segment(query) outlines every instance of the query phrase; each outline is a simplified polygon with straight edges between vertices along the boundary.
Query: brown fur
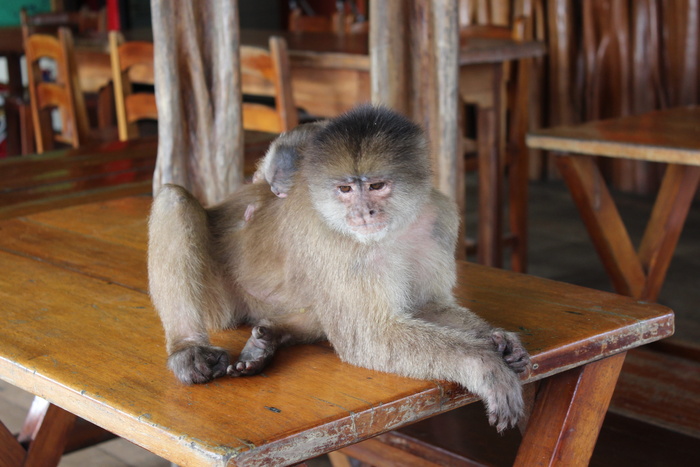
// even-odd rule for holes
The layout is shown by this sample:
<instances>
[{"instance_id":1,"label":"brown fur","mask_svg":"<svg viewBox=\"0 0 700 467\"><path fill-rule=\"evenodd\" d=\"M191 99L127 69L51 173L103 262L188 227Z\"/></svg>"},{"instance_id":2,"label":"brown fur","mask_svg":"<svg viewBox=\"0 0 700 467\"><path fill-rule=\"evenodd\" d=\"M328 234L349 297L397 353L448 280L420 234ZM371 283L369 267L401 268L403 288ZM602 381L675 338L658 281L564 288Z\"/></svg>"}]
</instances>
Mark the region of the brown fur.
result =
<instances>
[{"instance_id":1,"label":"brown fur","mask_svg":"<svg viewBox=\"0 0 700 467\"><path fill-rule=\"evenodd\" d=\"M427 145L420 127L387 110L364 106L330 122L304 142L304 151L293 171L286 199L277 198L266 183L248 184L221 205L206 210L181 187L166 185L154 200L149 227L149 276L151 296L165 328L170 367L183 383L202 383L226 373L236 376L260 373L279 346L327 338L345 362L417 378L454 380L484 399L490 421L500 430L515 424L524 410L518 374L528 368L529 358L516 335L494 328L455 301L451 292L456 280L454 254L459 219L454 204L432 187ZM255 325L252 336L236 362L230 365L227 353L209 344L208 331L245 322ZM253 204L256 214L246 220L245 211Z\"/></svg>"}]
</instances>

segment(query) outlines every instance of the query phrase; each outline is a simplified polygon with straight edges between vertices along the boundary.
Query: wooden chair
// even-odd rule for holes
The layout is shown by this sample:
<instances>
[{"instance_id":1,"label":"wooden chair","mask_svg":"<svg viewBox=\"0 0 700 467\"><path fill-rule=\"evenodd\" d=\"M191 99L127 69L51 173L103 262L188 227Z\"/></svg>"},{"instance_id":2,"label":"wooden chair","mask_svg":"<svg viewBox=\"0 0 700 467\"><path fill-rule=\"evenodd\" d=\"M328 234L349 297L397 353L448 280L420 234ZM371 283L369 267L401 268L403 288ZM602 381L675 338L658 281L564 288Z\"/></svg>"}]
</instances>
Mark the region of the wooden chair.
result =
<instances>
[{"instance_id":1,"label":"wooden chair","mask_svg":"<svg viewBox=\"0 0 700 467\"><path fill-rule=\"evenodd\" d=\"M293 31L320 32L353 33L367 33L369 29L369 23L364 16L359 11L356 2L338 2L341 4L332 15L305 14L297 2L290 2L290 11L288 19L288 30ZM363 5L365 12L367 7Z\"/></svg>"},{"instance_id":2,"label":"wooden chair","mask_svg":"<svg viewBox=\"0 0 700 467\"><path fill-rule=\"evenodd\" d=\"M20 22L22 26L29 26L31 33L56 33L59 27L68 27L73 33L106 32L106 11L104 8L97 11L93 11L85 7L77 11L55 11L35 14L31 16L23 7L20 11Z\"/></svg>"},{"instance_id":3,"label":"wooden chair","mask_svg":"<svg viewBox=\"0 0 700 467\"><path fill-rule=\"evenodd\" d=\"M54 148L57 143L77 147L88 139L90 133L85 105L78 78L73 52L73 39L69 28L59 27L57 37L45 34L30 34L29 27L25 25L23 29L24 44L27 66L27 75L33 126L35 135L36 151L41 153ZM55 79L49 79L48 72L39 65L41 59L49 59L55 63L56 73ZM53 110L56 109L60 118L60 130L55 131L52 119Z\"/></svg>"},{"instance_id":4,"label":"wooden chair","mask_svg":"<svg viewBox=\"0 0 700 467\"><path fill-rule=\"evenodd\" d=\"M113 77L115 102L119 139L125 141L139 136L138 122L145 120L157 120L158 116L154 92L135 92L133 84L154 85L154 60L153 43L144 41L133 41L125 42L122 34L116 30L109 33L109 43Z\"/></svg>"},{"instance_id":5,"label":"wooden chair","mask_svg":"<svg viewBox=\"0 0 700 467\"><path fill-rule=\"evenodd\" d=\"M272 36L269 40L269 50L264 48L251 46L240 46L240 54L242 91L244 95L243 110L243 128L249 130L279 133L287 131L295 127L299 121L298 113L294 105L292 90L290 66L286 42L282 37ZM274 107L261 102L250 100L255 96L274 96Z\"/></svg>"}]
</instances>

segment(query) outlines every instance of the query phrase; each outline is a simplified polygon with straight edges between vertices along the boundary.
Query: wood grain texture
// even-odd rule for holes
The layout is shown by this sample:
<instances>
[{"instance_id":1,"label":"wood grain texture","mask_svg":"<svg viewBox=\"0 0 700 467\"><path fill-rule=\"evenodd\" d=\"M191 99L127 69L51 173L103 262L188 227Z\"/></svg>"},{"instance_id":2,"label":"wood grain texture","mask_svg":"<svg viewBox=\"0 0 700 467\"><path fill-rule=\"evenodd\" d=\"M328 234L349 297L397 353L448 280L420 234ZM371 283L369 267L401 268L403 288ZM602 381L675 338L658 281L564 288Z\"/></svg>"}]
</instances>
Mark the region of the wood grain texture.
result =
<instances>
[{"instance_id":1,"label":"wood grain texture","mask_svg":"<svg viewBox=\"0 0 700 467\"><path fill-rule=\"evenodd\" d=\"M159 145L152 190L155 194L164 183L175 183L186 188L206 206L222 200L243 183L244 143L241 107L241 92L239 66L239 38L238 0L221 1L207 0L196 2L171 2L167 0L153 0L152 7L156 99L159 117L158 123Z\"/></svg>"},{"instance_id":2,"label":"wood grain texture","mask_svg":"<svg viewBox=\"0 0 700 467\"><path fill-rule=\"evenodd\" d=\"M117 141L101 144L88 144L80 148L49 152L42 154L0 160L0 219L9 218L76 204L143 194L150 194L152 190L152 180L158 143L156 138L148 137L124 142ZM259 158L263 156L277 134L251 131L245 131L244 174L248 177L252 176Z\"/></svg>"},{"instance_id":3,"label":"wood grain texture","mask_svg":"<svg viewBox=\"0 0 700 467\"><path fill-rule=\"evenodd\" d=\"M612 357L559 374L543 382L537 396L538 400L529 422L528 429L525 433L514 465L523 467L546 466L584 466L588 465L601 426L625 357L624 352Z\"/></svg>"},{"instance_id":4,"label":"wood grain texture","mask_svg":"<svg viewBox=\"0 0 700 467\"><path fill-rule=\"evenodd\" d=\"M0 222L0 261L9 272L0 278L0 296L5 324L0 330L0 377L10 382L177 463L189 465L288 465L476 400L456 385L439 381L418 381L343 364L327 344L297 346L282 350L262 376L247 378L223 378L202 386L182 386L167 369L162 328L146 294L145 237L149 198L128 198L52 211ZM456 293L458 301L498 326L519 332L536 365L528 380L537 380L672 334L674 314L663 306L639 302L626 297L461 262ZM247 328L216 333L212 341L237 355L250 334Z\"/></svg>"},{"instance_id":5,"label":"wood grain texture","mask_svg":"<svg viewBox=\"0 0 700 467\"><path fill-rule=\"evenodd\" d=\"M86 142L89 138L89 132L86 108L77 73L77 65L75 60L73 38L70 29L63 27L59 28L57 36L30 32L29 26L23 26L23 33L25 52L27 63L27 76L36 146L37 152L41 153L54 148L56 143L61 143L76 147ZM56 77L52 81L46 78L47 73L41 68L40 62L42 60L52 60L56 65ZM61 126L59 132L54 132L51 114L52 109L58 109L61 116Z\"/></svg>"},{"instance_id":6,"label":"wood grain texture","mask_svg":"<svg viewBox=\"0 0 700 467\"><path fill-rule=\"evenodd\" d=\"M556 163L570 191L597 251L616 290L620 293L653 301L657 298L663 285L670 262L694 197L700 184L700 141L697 137L697 127L700 120L700 107L692 106L649 112L635 116L596 121L574 126L560 127L537 131L528 135L527 143L530 147L560 151ZM626 160L643 160L669 163L667 168L639 249L635 250L598 165L590 155L597 155Z\"/></svg>"},{"instance_id":7,"label":"wood grain texture","mask_svg":"<svg viewBox=\"0 0 700 467\"><path fill-rule=\"evenodd\" d=\"M154 50L152 42L140 41L134 41L126 42L122 34L118 31L110 31L109 36L109 44L117 121L119 140L124 141L138 136L138 128L136 122L146 119L157 120L157 107L154 92L134 92L132 84L154 84Z\"/></svg>"},{"instance_id":8,"label":"wood grain texture","mask_svg":"<svg viewBox=\"0 0 700 467\"><path fill-rule=\"evenodd\" d=\"M17 441L15 437L4 425L0 423L0 467L13 467L21 464L26 456L26 452L23 448Z\"/></svg>"},{"instance_id":9,"label":"wood grain texture","mask_svg":"<svg viewBox=\"0 0 700 467\"><path fill-rule=\"evenodd\" d=\"M700 140L697 136L698 123L700 119L700 107L691 106L648 112L640 115L595 121L577 125L563 126L529 132L526 140L529 147L562 152L568 152L629 159L692 165L700 165Z\"/></svg>"},{"instance_id":10,"label":"wood grain texture","mask_svg":"<svg viewBox=\"0 0 700 467\"><path fill-rule=\"evenodd\" d=\"M274 107L263 103L251 102L244 100L242 104L243 127L247 130L263 131L273 133L280 133L288 131L298 125L299 119L293 96L291 71L287 46L285 40L278 36L270 36L268 47L261 47L241 45L240 53L241 92L249 97L256 94L271 95L274 99Z\"/></svg>"}]
</instances>

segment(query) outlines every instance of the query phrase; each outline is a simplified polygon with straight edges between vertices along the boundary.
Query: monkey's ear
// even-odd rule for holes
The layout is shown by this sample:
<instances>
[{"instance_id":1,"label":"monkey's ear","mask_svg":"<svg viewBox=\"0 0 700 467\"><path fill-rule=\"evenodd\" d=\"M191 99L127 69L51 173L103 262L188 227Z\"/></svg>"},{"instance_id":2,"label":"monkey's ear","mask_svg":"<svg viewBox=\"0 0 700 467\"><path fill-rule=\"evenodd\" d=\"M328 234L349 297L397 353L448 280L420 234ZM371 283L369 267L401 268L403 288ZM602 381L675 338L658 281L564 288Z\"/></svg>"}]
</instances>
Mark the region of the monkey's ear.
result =
<instances>
[{"instance_id":1,"label":"monkey's ear","mask_svg":"<svg viewBox=\"0 0 700 467\"><path fill-rule=\"evenodd\" d=\"M267 177L273 192L280 197L285 197L291 186L294 173L298 168L297 163L300 156L298 147L291 145L281 144L276 147L274 162L269 168L270 172Z\"/></svg>"}]
</instances>

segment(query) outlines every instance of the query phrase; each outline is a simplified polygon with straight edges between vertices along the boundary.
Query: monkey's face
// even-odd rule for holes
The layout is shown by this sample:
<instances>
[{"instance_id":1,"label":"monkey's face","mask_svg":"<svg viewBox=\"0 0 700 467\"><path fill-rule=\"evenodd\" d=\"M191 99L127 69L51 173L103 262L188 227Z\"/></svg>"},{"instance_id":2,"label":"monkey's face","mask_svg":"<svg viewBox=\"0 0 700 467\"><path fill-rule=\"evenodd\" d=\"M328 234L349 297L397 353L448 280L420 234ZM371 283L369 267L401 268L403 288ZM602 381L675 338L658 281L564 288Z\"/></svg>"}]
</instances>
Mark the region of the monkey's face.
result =
<instances>
[{"instance_id":1,"label":"monkey's face","mask_svg":"<svg viewBox=\"0 0 700 467\"><path fill-rule=\"evenodd\" d=\"M316 208L330 226L336 230L354 237L363 243L383 238L390 229L392 219L389 213L391 210L392 182L383 178L349 177L333 180L334 183L326 184L323 193L318 190L312 190Z\"/></svg>"},{"instance_id":2,"label":"monkey's face","mask_svg":"<svg viewBox=\"0 0 700 467\"><path fill-rule=\"evenodd\" d=\"M428 198L431 187L431 180L426 141L419 127L403 117L385 109L370 107L362 107L334 120L318 133L302 161L302 171L315 208L332 229L348 235L363 243L382 240L391 232L406 227L415 219Z\"/></svg>"}]
</instances>

